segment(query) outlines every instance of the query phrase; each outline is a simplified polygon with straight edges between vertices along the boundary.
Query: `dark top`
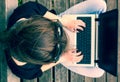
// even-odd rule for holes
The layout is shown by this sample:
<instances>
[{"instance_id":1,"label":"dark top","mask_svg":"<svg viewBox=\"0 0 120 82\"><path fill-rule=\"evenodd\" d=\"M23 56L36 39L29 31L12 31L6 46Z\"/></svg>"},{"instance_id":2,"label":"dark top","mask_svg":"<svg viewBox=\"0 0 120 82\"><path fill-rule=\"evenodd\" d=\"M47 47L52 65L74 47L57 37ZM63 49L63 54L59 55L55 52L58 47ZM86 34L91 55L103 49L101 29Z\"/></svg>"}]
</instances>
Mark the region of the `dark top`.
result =
<instances>
[{"instance_id":1,"label":"dark top","mask_svg":"<svg viewBox=\"0 0 120 82\"><path fill-rule=\"evenodd\" d=\"M43 16L46 12L48 9L42 5L38 3L34 2L30 2L32 1L28 2L16 8L13 13L10 17L8 21L8 27L7 25L8 29L7 27L8 30L15 22L21 18L29 18L35 15L39 15Z\"/></svg>"},{"instance_id":2,"label":"dark top","mask_svg":"<svg viewBox=\"0 0 120 82\"><path fill-rule=\"evenodd\" d=\"M39 4L35 2L28 2L16 8L13 13L10 17L8 22L8 26L7 30L9 30L11 26L13 26L16 22L18 20L21 18L29 18L35 15L39 15L43 16L47 11L48 9L40 4ZM22 66L18 66L13 60L10 55L8 49L6 52L6 57L8 65L13 73L17 76L23 79L33 79L37 77L40 77L42 75L42 71L40 69L42 65L37 65L29 63L26 64Z\"/></svg>"}]
</instances>

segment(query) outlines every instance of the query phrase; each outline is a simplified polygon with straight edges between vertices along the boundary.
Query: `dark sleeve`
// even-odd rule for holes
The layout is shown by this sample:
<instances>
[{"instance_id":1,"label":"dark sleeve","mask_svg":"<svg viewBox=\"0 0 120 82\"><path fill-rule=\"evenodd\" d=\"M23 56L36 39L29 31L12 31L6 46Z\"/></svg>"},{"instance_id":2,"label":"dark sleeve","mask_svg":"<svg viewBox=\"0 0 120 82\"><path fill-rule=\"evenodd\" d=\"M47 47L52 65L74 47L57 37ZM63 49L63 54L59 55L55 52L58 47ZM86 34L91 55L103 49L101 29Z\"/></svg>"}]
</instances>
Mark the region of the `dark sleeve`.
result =
<instances>
[{"instance_id":1,"label":"dark sleeve","mask_svg":"<svg viewBox=\"0 0 120 82\"><path fill-rule=\"evenodd\" d=\"M18 65L14 66L13 64L9 64L9 68L10 66L11 70L14 74L22 79L28 79L29 80L40 77L42 76L42 72L40 68L41 68L41 65L27 64L23 66L16 66ZM13 68L11 68L11 67L12 67Z\"/></svg>"},{"instance_id":2,"label":"dark sleeve","mask_svg":"<svg viewBox=\"0 0 120 82\"><path fill-rule=\"evenodd\" d=\"M13 60L10 56L7 50L4 52L6 53L6 57L7 63L13 74L14 74L19 77L23 79L30 79L28 80L32 79L42 76L42 72L43 73L41 69L40 69L42 65L37 65L28 63L22 66L18 66Z\"/></svg>"},{"instance_id":3,"label":"dark sleeve","mask_svg":"<svg viewBox=\"0 0 120 82\"><path fill-rule=\"evenodd\" d=\"M8 30L14 23L15 25L15 22L21 18L29 18L35 15L39 15L43 16L48 10L47 8L40 4L36 2L30 2L32 1L28 2L16 8L13 13L10 17L8 21L8 26L7 24Z\"/></svg>"}]
</instances>

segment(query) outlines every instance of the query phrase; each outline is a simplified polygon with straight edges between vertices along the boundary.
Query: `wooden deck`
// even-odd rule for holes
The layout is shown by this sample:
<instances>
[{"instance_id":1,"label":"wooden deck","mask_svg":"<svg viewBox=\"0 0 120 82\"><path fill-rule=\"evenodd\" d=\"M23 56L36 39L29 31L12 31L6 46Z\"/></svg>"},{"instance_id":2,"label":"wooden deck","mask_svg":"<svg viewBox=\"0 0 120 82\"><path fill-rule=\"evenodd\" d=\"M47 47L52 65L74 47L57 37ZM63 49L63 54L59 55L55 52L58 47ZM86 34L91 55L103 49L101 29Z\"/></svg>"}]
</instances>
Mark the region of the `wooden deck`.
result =
<instances>
[{"instance_id":1,"label":"wooden deck","mask_svg":"<svg viewBox=\"0 0 120 82\"><path fill-rule=\"evenodd\" d=\"M10 71L6 71L7 67L4 56L3 54L4 54L2 50L0 49L0 78L0 82L120 82L120 50L119 52L120 48L120 33L119 33L118 54L119 54L118 59L119 57L118 64L118 70L119 74L118 77L115 77L109 74L110 73L105 73L102 77L98 78L90 78L82 76L72 72L64 67L60 64L49 70L44 73L42 77L31 80L29 80L21 79L13 75ZM82 0L22 0L22 3L24 3L28 1L37 1L38 3L42 3L44 5L49 9L53 9L53 8L58 11L56 12L59 13L65 10L71 6L79 2L84 1ZM6 8L5 8L7 4L4 2L7 0L0 0L0 6L1 4L0 11L0 31L4 30L6 27ZM108 8L108 10L111 10L117 8L120 10L120 6L117 4L120 4L120 0L106 0ZM8 75L13 78L8 78L7 80L7 75ZM119 30L118 32L120 32L120 23L119 26ZM3 44L0 44L0 47L1 48L2 48L1 45ZM120 19L120 14L119 17Z\"/></svg>"}]
</instances>

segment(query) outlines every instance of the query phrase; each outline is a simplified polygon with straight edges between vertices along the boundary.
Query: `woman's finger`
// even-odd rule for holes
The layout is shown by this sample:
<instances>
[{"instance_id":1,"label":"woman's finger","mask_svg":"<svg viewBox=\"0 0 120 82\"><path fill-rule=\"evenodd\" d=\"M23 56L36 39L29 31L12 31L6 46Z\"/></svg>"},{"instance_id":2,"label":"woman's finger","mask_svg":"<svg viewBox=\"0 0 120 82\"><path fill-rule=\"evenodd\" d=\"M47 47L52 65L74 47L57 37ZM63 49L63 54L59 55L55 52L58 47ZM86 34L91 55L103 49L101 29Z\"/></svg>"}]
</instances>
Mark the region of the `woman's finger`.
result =
<instances>
[{"instance_id":1,"label":"woman's finger","mask_svg":"<svg viewBox=\"0 0 120 82\"><path fill-rule=\"evenodd\" d=\"M75 25L82 26L82 27L86 27L86 23L84 21L80 20L76 20L75 23Z\"/></svg>"},{"instance_id":2,"label":"woman's finger","mask_svg":"<svg viewBox=\"0 0 120 82\"><path fill-rule=\"evenodd\" d=\"M85 29L82 27L77 26L76 29L76 31L83 31Z\"/></svg>"},{"instance_id":3,"label":"woman's finger","mask_svg":"<svg viewBox=\"0 0 120 82\"><path fill-rule=\"evenodd\" d=\"M77 62L76 63L81 61L83 59L83 55L81 55L73 58L73 62Z\"/></svg>"},{"instance_id":4,"label":"woman's finger","mask_svg":"<svg viewBox=\"0 0 120 82\"><path fill-rule=\"evenodd\" d=\"M76 22L74 23L75 27L73 28L73 32L76 32L83 31L86 26L86 24L81 20L77 20L73 22Z\"/></svg>"}]
</instances>

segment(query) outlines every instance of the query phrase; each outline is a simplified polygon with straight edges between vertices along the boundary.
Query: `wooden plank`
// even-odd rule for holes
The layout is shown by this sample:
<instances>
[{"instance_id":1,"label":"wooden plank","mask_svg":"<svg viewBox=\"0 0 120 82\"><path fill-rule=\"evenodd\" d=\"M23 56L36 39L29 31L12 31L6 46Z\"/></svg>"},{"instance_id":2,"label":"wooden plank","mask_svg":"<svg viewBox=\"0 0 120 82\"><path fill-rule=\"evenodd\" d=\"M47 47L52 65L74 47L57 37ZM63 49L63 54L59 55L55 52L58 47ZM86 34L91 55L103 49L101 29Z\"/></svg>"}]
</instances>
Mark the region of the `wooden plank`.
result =
<instances>
[{"instance_id":1,"label":"wooden plank","mask_svg":"<svg viewBox=\"0 0 120 82\"><path fill-rule=\"evenodd\" d=\"M4 54L2 48L2 47L0 42L0 82L7 82L7 66Z\"/></svg>"},{"instance_id":2,"label":"wooden plank","mask_svg":"<svg viewBox=\"0 0 120 82\"><path fill-rule=\"evenodd\" d=\"M120 82L120 22L119 24L120 20L120 7L119 3L120 5L120 0L118 0L117 5L119 11L118 15L119 13L118 20L118 77L117 82Z\"/></svg>"},{"instance_id":3,"label":"wooden plank","mask_svg":"<svg viewBox=\"0 0 120 82\"><path fill-rule=\"evenodd\" d=\"M71 82L79 82L77 81L84 82L85 81L85 77L73 72L71 72ZM70 0L70 7L74 5L83 1L84 0Z\"/></svg>"},{"instance_id":4,"label":"wooden plank","mask_svg":"<svg viewBox=\"0 0 120 82\"><path fill-rule=\"evenodd\" d=\"M86 77L85 78L85 82L95 82L94 78Z\"/></svg>"},{"instance_id":5,"label":"wooden plank","mask_svg":"<svg viewBox=\"0 0 120 82\"><path fill-rule=\"evenodd\" d=\"M0 31L2 31L6 29L6 21L7 23L6 18L6 0L0 0Z\"/></svg>"},{"instance_id":6,"label":"wooden plank","mask_svg":"<svg viewBox=\"0 0 120 82\"><path fill-rule=\"evenodd\" d=\"M0 82L7 82L7 67L5 57L3 50L3 47L1 46L3 46L1 42L0 44ZM1 31L5 30L6 26L6 0L1 0L0 3L0 31Z\"/></svg>"},{"instance_id":7,"label":"wooden plank","mask_svg":"<svg viewBox=\"0 0 120 82\"><path fill-rule=\"evenodd\" d=\"M18 0L6 0L7 9L6 10L7 16L6 14L7 18L8 19L11 14L12 14L14 10L18 5Z\"/></svg>"},{"instance_id":8,"label":"wooden plank","mask_svg":"<svg viewBox=\"0 0 120 82\"><path fill-rule=\"evenodd\" d=\"M49 9L50 9L54 8L52 7L53 5L52 0L37 0L37 2L43 5Z\"/></svg>"},{"instance_id":9,"label":"wooden plank","mask_svg":"<svg viewBox=\"0 0 120 82\"><path fill-rule=\"evenodd\" d=\"M117 8L117 0L107 0L107 2L108 10L107 8L108 11L113 9ZM107 82L117 82L117 78L112 75L108 73L107 74Z\"/></svg>"},{"instance_id":10,"label":"wooden plank","mask_svg":"<svg viewBox=\"0 0 120 82\"><path fill-rule=\"evenodd\" d=\"M18 0L6 0L6 9L7 7L6 11L6 15L7 19L6 19L7 21L10 15L11 15L13 11L18 5ZM7 70L7 82L20 82L20 78L19 78L12 73L8 67Z\"/></svg>"},{"instance_id":11,"label":"wooden plank","mask_svg":"<svg viewBox=\"0 0 120 82\"><path fill-rule=\"evenodd\" d=\"M31 1L35 2L37 0L22 0L22 3L27 3L25 2Z\"/></svg>"},{"instance_id":12,"label":"wooden plank","mask_svg":"<svg viewBox=\"0 0 120 82\"><path fill-rule=\"evenodd\" d=\"M71 77L70 78L71 82L85 82L85 77L80 75L73 72L71 72Z\"/></svg>"},{"instance_id":13,"label":"wooden plank","mask_svg":"<svg viewBox=\"0 0 120 82\"><path fill-rule=\"evenodd\" d=\"M36 79L30 80L24 80L23 78L22 82L37 82L37 77Z\"/></svg>"},{"instance_id":14,"label":"wooden plank","mask_svg":"<svg viewBox=\"0 0 120 82\"><path fill-rule=\"evenodd\" d=\"M98 78L95 79L95 82L106 82L106 72L102 77Z\"/></svg>"},{"instance_id":15,"label":"wooden plank","mask_svg":"<svg viewBox=\"0 0 120 82\"><path fill-rule=\"evenodd\" d=\"M39 82L53 82L53 78L52 74L53 76L52 69L45 71L42 76L42 77L39 78Z\"/></svg>"},{"instance_id":16,"label":"wooden plank","mask_svg":"<svg viewBox=\"0 0 120 82\"><path fill-rule=\"evenodd\" d=\"M107 82L117 82L117 77L114 76L110 74L107 74Z\"/></svg>"},{"instance_id":17,"label":"wooden plank","mask_svg":"<svg viewBox=\"0 0 120 82\"><path fill-rule=\"evenodd\" d=\"M22 0L22 3L25 3L29 1L37 2L43 5L49 9L52 9L52 0L47 1L49 0Z\"/></svg>"},{"instance_id":18,"label":"wooden plank","mask_svg":"<svg viewBox=\"0 0 120 82\"><path fill-rule=\"evenodd\" d=\"M72 6L85 0L70 0L70 6Z\"/></svg>"},{"instance_id":19,"label":"wooden plank","mask_svg":"<svg viewBox=\"0 0 120 82\"><path fill-rule=\"evenodd\" d=\"M55 75L54 74L55 80L55 82L68 82L69 80L68 76L69 78L68 73L68 71L65 67L60 64L56 66L55 67L55 71L54 69ZM68 8L69 4L68 0L53 0L53 7L56 11L58 14L64 11Z\"/></svg>"},{"instance_id":20,"label":"wooden plank","mask_svg":"<svg viewBox=\"0 0 120 82\"><path fill-rule=\"evenodd\" d=\"M54 0L53 4L55 4L53 6L56 11L58 14L64 11L68 8L68 2L69 4L68 0Z\"/></svg>"},{"instance_id":21,"label":"wooden plank","mask_svg":"<svg viewBox=\"0 0 120 82\"><path fill-rule=\"evenodd\" d=\"M56 66L55 67L55 77L54 75L55 79L55 82L69 82L68 76L69 78L68 74L68 70L60 64Z\"/></svg>"},{"instance_id":22,"label":"wooden plank","mask_svg":"<svg viewBox=\"0 0 120 82\"><path fill-rule=\"evenodd\" d=\"M20 82L20 78L14 75L8 67L7 69L7 82Z\"/></svg>"},{"instance_id":23,"label":"wooden plank","mask_svg":"<svg viewBox=\"0 0 120 82\"><path fill-rule=\"evenodd\" d=\"M68 76L69 78L68 73L68 71L65 67L60 64L56 66L55 67L54 74L54 78L55 78L54 82L68 82L69 81ZM68 0L53 0L53 4L52 2L53 6L53 8L56 10L57 14L58 14L64 11L68 8L69 3Z\"/></svg>"},{"instance_id":24,"label":"wooden plank","mask_svg":"<svg viewBox=\"0 0 120 82\"><path fill-rule=\"evenodd\" d=\"M107 0L107 6L108 8L106 9L111 10L117 8L117 0Z\"/></svg>"},{"instance_id":25,"label":"wooden plank","mask_svg":"<svg viewBox=\"0 0 120 82\"><path fill-rule=\"evenodd\" d=\"M102 78L98 79L96 79L96 82L117 82L117 77L115 77L112 75L108 73L106 73ZM105 0L107 3L107 11L117 8L117 3L116 5L117 1L116 3L117 0Z\"/></svg>"},{"instance_id":26,"label":"wooden plank","mask_svg":"<svg viewBox=\"0 0 120 82\"><path fill-rule=\"evenodd\" d=\"M43 75L39 78L37 78L30 80L21 79L22 82L52 82L53 81L52 76L52 69L49 70L45 72L43 72Z\"/></svg>"}]
</instances>

